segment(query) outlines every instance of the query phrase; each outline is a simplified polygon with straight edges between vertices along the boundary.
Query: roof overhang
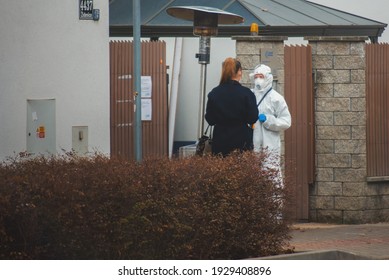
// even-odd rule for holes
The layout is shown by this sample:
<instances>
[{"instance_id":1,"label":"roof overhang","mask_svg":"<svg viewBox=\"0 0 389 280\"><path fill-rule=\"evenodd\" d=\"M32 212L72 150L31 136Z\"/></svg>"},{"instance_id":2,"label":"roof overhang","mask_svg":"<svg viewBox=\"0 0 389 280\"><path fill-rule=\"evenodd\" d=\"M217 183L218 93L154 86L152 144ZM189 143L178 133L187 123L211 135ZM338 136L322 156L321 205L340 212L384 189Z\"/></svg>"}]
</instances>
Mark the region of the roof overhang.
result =
<instances>
[{"instance_id":1,"label":"roof overhang","mask_svg":"<svg viewBox=\"0 0 389 280\"><path fill-rule=\"evenodd\" d=\"M242 16L244 20L242 24L227 25L222 24L218 26L218 37L245 36L250 34L250 26L253 21L259 25L259 35L298 37L313 36L366 36L375 39L381 36L388 24L383 23L344 12L304 0L211 0L195 0L184 2L190 5L202 5L206 3L212 7ZM167 9L183 2L176 0L141 0L141 36L150 38L169 37L193 37L193 23L189 21L175 18L167 13ZM110 17L109 36L114 37L133 37L132 18L132 0L112 0L110 4Z\"/></svg>"},{"instance_id":2,"label":"roof overhang","mask_svg":"<svg viewBox=\"0 0 389 280\"><path fill-rule=\"evenodd\" d=\"M342 26L280 26L266 26L259 28L259 35L280 36L296 37L313 36L357 36L380 37L385 29L381 26L350 26L346 27ZM193 37L193 26L141 26L141 31L142 37L147 37L151 38L158 37ZM224 26L218 28L218 37L245 36L250 34L250 27L232 26ZM110 37L133 37L133 30L132 26L125 25L125 26L116 25L110 27Z\"/></svg>"}]
</instances>

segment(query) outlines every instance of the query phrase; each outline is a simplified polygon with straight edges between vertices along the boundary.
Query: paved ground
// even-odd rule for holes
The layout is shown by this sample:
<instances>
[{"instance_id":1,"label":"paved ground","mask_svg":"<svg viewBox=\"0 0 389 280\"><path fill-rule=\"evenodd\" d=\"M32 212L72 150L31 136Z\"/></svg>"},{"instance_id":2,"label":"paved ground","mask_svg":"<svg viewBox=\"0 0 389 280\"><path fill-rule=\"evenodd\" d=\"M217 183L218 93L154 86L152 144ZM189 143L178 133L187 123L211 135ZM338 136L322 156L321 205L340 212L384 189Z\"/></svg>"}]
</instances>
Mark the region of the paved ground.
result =
<instances>
[{"instance_id":1,"label":"paved ground","mask_svg":"<svg viewBox=\"0 0 389 280\"><path fill-rule=\"evenodd\" d=\"M389 223L368 224L354 225L335 225L327 224L305 223L292 225L292 239L290 243L294 248L295 252L305 252L327 250L337 250L368 257L372 259L389 259Z\"/></svg>"}]
</instances>

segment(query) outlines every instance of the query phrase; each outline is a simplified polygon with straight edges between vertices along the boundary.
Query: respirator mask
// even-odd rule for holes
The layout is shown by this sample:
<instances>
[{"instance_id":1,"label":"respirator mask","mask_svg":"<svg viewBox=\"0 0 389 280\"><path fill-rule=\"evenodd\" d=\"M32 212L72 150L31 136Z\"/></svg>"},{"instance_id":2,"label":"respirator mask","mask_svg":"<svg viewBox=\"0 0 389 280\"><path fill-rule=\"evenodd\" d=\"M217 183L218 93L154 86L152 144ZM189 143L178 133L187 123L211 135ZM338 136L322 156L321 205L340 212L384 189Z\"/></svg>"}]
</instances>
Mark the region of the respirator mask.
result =
<instances>
[{"instance_id":1,"label":"respirator mask","mask_svg":"<svg viewBox=\"0 0 389 280\"><path fill-rule=\"evenodd\" d=\"M266 82L264 78L257 78L254 80L255 88L258 90L263 90L266 85Z\"/></svg>"}]
</instances>

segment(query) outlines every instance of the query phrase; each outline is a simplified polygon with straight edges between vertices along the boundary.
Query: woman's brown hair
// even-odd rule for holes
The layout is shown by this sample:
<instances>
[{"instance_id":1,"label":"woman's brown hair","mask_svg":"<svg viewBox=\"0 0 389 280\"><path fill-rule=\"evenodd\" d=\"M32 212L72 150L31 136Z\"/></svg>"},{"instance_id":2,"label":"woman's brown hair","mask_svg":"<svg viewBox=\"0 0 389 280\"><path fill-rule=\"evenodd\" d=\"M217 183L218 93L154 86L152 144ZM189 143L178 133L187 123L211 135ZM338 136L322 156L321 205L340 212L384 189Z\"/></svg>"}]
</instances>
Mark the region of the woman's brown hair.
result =
<instances>
[{"instance_id":1,"label":"woman's brown hair","mask_svg":"<svg viewBox=\"0 0 389 280\"><path fill-rule=\"evenodd\" d=\"M242 69L241 64L238 60L230 57L228 58L226 58L222 65L222 70L220 82L219 84L221 84L225 83L229 80L231 80L237 75L238 71Z\"/></svg>"}]
</instances>

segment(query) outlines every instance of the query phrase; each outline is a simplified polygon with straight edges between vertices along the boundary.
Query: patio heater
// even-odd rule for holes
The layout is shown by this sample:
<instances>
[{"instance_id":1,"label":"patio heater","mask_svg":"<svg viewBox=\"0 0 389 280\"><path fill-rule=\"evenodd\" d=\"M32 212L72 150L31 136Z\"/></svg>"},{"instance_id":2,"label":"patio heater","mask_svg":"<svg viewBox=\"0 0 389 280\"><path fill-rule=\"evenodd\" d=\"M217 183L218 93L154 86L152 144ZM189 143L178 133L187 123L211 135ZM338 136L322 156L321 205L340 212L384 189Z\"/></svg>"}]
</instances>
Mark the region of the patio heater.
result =
<instances>
[{"instance_id":1,"label":"patio heater","mask_svg":"<svg viewBox=\"0 0 389 280\"><path fill-rule=\"evenodd\" d=\"M241 16L215 8L202 6L173 6L166 9L167 13L172 16L184 20L193 21L193 34L200 37L199 44L199 53L196 54L196 58L198 58L198 62L201 66L200 83L199 117L198 132L198 138L200 138L204 131L204 113L205 105L206 83L206 76L207 66L210 62L210 54L211 36L216 36L218 32L218 24L239 24L244 22L244 20Z\"/></svg>"}]
</instances>

